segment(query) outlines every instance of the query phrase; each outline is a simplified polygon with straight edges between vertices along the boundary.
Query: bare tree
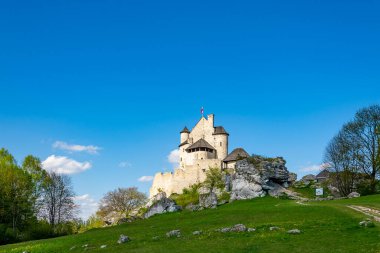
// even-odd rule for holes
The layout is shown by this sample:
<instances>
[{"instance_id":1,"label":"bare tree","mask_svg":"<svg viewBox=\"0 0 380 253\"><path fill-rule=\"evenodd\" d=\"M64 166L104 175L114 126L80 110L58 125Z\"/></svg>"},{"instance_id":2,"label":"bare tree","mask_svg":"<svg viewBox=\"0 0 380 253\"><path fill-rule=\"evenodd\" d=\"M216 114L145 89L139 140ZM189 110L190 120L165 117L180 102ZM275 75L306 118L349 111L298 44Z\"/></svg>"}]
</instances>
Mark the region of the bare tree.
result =
<instances>
[{"instance_id":1,"label":"bare tree","mask_svg":"<svg viewBox=\"0 0 380 253\"><path fill-rule=\"evenodd\" d=\"M64 222L69 221L75 218L76 211L76 207L73 200L74 194L72 187L70 178L67 176L57 174L57 173L52 172L48 174L48 176L44 185L43 196L43 206L41 210L41 216L49 222L53 229L55 229L56 225L60 224Z\"/></svg>"},{"instance_id":2,"label":"bare tree","mask_svg":"<svg viewBox=\"0 0 380 253\"><path fill-rule=\"evenodd\" d=\"M369 107L362 109L357 112L349 130L353 140L359 148L359 154L361 157L360 161L360 165L362 172L366 174L370 177L371 181L371 187L373 192L375 191L376 183L376 179L380 172L379 149L379 140L378 129L380 125L380 106L374 105Z\"/></svg>"},{"instance_id":3,"label":"bare tree","mask_svg":"<svg viewBox=\"0 0 380 253\"><path fill-rule=\"evenodd\" d=\"M331 140L326 149L325 156L325 162L329 165L328 169L332 172L331 176L333 183L340 191L341 195L346 196L352 192L359 171L358 162L359 157L355 155L358 151L353 144L348 134L345 130L345 126L332 140Z\"/></svg>"},{"instance_id":4,"label":"bare tree","mask_svg":"<svg viewBox=\"0 0 380 253\"><path fill-rule=\"evenodd\" d=\"M334 137L326 148L325 157L325 162L331 165L330 169L334 172L333 176L341 193L345 195L350 193L358 179L364 175L369 178L371 192L375 192L377 181L380 171L380 154L379 150L380 138L379 130L380 124L380 106L375 105L359 110L356 114L354 120L344 125L336 137Z\"/></svg>"},{"instance_id":5,"label":"bare tree","mask_svg":"<svg viewBox=\"0 0 380 253\"><path fill-rule=\"evenodd\" d=\"M129 216L132 211L137 208L142 206L146 201L146 195L138 191L136 187L132 187L128 188L119 188L113 191L108 192L100 201L100 207L98 212L101 216L105 216L110 213L113 212L127 216Z\"/></svg>"}]
</instances>

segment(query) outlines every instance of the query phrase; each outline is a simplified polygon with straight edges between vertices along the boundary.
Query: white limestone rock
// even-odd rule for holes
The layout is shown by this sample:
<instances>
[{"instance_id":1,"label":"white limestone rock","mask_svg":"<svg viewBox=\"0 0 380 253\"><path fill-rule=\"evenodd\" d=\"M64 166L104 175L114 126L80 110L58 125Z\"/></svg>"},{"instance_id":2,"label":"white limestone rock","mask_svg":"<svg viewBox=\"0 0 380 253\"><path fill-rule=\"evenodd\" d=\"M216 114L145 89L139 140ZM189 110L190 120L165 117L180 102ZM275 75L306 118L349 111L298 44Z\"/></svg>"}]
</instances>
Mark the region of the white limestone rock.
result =
<instances>
[{"instance_id":1,"label":"white limestone rock","mask_svg":"<svg viewBox=\"0 0 380 253\"><path fill-rule=\"evenodd\" d=\"M174 200L167 198L165 193L160 193L151 199L154 199L148 202L152 204L147 206L148 211L144 214L144 218L148 218L154 215L169 212L174 212L182 210L182 207L176 204Z\"/></svg>"},{"instance_id":2,"label":"white limestone rock","mask_svg":"<svg viewBox=\"0 0 380 253\"><path fill-rule=\"evenodd\" d=\"M168 232L167 231L166 236L170 238L173 237L180 237L181 235L181 234L180 230L173 230Z\"/></svg>"},{"instance_id":3,"label":"white limestone rock","mask_svg":"<svg viewBox=\"0 0 380 253\"><path fill-rule=\"evenodd\" d=\"M205 194L200 194L199 197L199 206L205 208L215 208L217 206L218 202L217 195L213 192Z\"/></svg>"},{"instance_id":4,"label":"white limestone rock","mask_svg":"<svg viewBox=\"0 0 380 253\"><path fill-rule=\"evenodd\" d=\"M355 198L360 197L360 194L356 192L352 192L346 197L351 198Z\"/></svg>"}]
</instances>

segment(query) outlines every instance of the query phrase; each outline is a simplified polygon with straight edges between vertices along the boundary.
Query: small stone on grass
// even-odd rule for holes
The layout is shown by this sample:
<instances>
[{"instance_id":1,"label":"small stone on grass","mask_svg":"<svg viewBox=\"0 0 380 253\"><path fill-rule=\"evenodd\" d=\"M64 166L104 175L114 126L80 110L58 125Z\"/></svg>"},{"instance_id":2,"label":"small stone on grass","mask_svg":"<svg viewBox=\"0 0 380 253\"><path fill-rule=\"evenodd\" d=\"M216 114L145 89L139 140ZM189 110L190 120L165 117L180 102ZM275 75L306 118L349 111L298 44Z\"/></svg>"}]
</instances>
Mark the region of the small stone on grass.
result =
<instances>
[{"instance_id":1,"label":"small stone on grass","mask_svg":"<svg viewBox=\"0 0 380 253\"><path fill-rule=\"evenodd\" d=\"M286 232L289 234L299 234L302 232L298 229L293 229Z\"/></svg>"},{"instance_id":2,"label":"small stone on grass","mask_svg":"<svg viewBox=\"0 0 380 253\"><path fill-rule=\"evenodd\" d=\"M180 230L173 230L168 232L167 231L166 236L170 238L173 237L180 237L181 235L181 234Z\"/></svg>"},{"instance_id":3,"label":"small stone on grass","mask_svg":"<svg viewBox=\"0 0 380 253\"><path fill-rule=\"evenodd\" d=\"M130 238L129 237L122 234L121 234L118 241L117 242L118 244L122 244L130 241Z\"/></svg>"}]
</instances>

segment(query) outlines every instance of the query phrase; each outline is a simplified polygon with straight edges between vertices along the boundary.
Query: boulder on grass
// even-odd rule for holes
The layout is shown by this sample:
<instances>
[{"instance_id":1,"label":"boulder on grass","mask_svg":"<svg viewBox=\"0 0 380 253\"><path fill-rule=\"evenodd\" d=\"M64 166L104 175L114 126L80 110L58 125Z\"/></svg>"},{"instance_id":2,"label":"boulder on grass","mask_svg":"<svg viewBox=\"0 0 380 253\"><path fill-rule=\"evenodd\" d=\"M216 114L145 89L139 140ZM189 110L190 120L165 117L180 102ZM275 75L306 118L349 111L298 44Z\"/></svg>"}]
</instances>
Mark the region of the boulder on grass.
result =
<instances>
[{"instance_id":1,"label":"boulder on grass","mask_svg":"<svg viewBox=\"0 0 380 253\"><path fill-rule=\"evenodd\" d=\"M215 208L217 206L218 202L217 195L213 192L209 192L211 193L204 194L200 194L199 197L199 206L205 208Z\"/></svg>"},{"instance_id":2,"label":"boulder on grass","mask_svg":"<svg viewBox=\"0 0 380 253\"><path fill-rule=\"evenodd\" d=\"M180 237L181 235L181 234L180 230L173 230L168 232L167 231L166 236L170 238L173 237Z\"/></svg>"},{"instance_id":3,"label":"boulder on grass","mask_svg":"<svg viewBox=\"0 0 380 253\"><path fill-rule=\"evenodd\" d=\"M130 238L129 237L122 234L121 234L118 241L117 242L118 244L122 244L130 241Z\"/></svg>"},{"instance_id":4,"label":"boulder on grass","mask_svg":"<svg viewBox=\"0 0 380 253\"><path fill-rule=\"evenodd\" d=\"M356 192L352 192L346 197L351 198L355 198L360 197L360 194Z\"/></svg>"},{"instance_id":5,"label":"boulder on grass","mask_svg":"<svg viewBox=\"0 0 380 253\"><path fill-rule=\"evenodd\" d=\"M144 215L144 218L148 218L154 215L169 212L174 212L182 210L182 206L177 205L175 201L169 198L167 198L165 193L160 193L158 194L152 198L155 201L150 200L150 202L151 206L147 205L147 211Z\"/></svg>"}]
</instances>

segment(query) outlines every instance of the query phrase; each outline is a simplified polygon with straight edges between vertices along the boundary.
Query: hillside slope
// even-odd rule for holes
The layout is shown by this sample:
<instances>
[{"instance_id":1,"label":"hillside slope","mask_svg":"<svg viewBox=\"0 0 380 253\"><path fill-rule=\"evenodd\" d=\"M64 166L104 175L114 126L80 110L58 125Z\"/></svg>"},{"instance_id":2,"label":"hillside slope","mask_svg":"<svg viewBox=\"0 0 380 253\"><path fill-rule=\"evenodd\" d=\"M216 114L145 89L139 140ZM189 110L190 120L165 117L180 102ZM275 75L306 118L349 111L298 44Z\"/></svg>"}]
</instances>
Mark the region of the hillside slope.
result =
<instances>
[{"instance_id":1,"label":"hillside slope","mask_svg":"<svg viewBox=\"0 0 380 253\"><path fill-rule=\"evenodd\" d=\"M201 252L326 252L380 252L380 224L376 222L374 227L362 227L358 223L368 217L347 207L347 205L354 205L369 206L380 210L380 194L351 200L339 200L301 204L295 201L275 199L268 197L245 201L237 201L221 206L216 209L197 212L183 212L160 215L133 223L112 227L92 230L82 234L4 246L0 247L0 252L20 252L27 251L32 253L83 252ZM234 232L222 233L214 230L234 225L239 223L244 224L248 227L255 227L257 231L238 233ZM166 238L165 233L174 229L180 229L183 237L177 238ZM128 235L132 241L121 245L116 243L120 234ZM302 234L294 235L286 233L289 229L300 229ZM203 235L191 235L194 230L203 230ZM269 231L270 226L280 227L279 231ZM100 245L108 245L102 249ZM159 239L152 239L158 235ZM82 246L88 244L87 249Z\"/></svg>"}]
</instances>

